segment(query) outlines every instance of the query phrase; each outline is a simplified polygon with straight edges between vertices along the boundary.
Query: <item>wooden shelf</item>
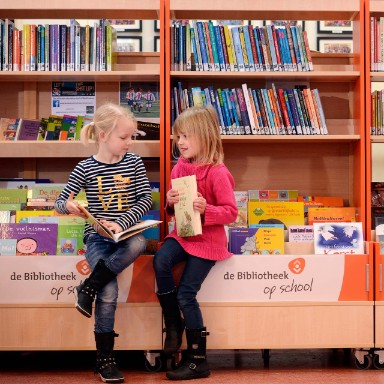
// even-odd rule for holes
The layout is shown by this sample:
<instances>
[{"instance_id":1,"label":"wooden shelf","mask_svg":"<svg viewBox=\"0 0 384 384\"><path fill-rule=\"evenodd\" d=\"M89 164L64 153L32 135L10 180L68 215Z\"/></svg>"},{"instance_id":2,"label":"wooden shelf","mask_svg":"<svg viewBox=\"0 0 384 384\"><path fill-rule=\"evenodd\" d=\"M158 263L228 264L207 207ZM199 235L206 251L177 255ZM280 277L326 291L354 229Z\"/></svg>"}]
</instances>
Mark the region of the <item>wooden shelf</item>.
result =
<instances>
[{"instance_id":1,"label":"wooden shelf","mask_svg":"<svg viewBox=\"0 0 384 384\"><path fill-rule=\"evenodd\" d=\"M80 158L84 158L94 154L95 152L95 144L91 144L86 147L80 142L40 141L18 141L14 142L0 142L0 158ZM147 141L142 140L134 142L131 152L135 153L144 158L156 157L160 157L160 146L159 141Z\"/></svg>"},{"instance_id":2,"label":"wooden shelf","mask_svg":"<svg viewBox=\"0 0 384 384\"><path fill-rule=\"evenodd\" d=\"M357 80L361 75L360 71L355 70L351 70L351 66L342 66L342 68L337 68L337 70L328 70L330 71L317 70L308 72L270 72L272 71L264 72L211 72L189 71L171 71L171 77L179 78L191 79L195 78L200 79L209 79L213 76L217 79L268 79L294 81L308 81L331 82L348 82Z\"/></svg>"},{"instance_id":3,"label":"wooden shelf","mask_svg":"<svg viewBox=\"0 0 384 384\"><path fill-rule=\"evenodd\" d=\"M316 2L316 4L312 1L290 0L272 0L268 1L260 0L242 0L241 5L231 0L212 0L208 2L205 0L196 0L188 2L184 0L170 0L171 19L176 19L240 19L269 20L274 19L283 20L281 19L294 20L299 18L302 20L354 20L360 9L360 4L359 0L346 0L342 1L324 0Z\"/></svg>"},{"instance_id":4,"label":"wooden shelf","mask_svg":"<svg viewBox=\"0 0 384 384\"><path fill-rule=\"evenodd\" d=\"M31 19L35 18L58 19L72 18L85 19L115 19L119 17L122 19L159 19L159 0L141 0L137 2L117 0L111 0L107 1L101 0L94 0L91 2L86 1L70 0L63 1L59 0L43 0L36 3L23 0L16 0L5 2L1 5L0 14L0 18L16 18Z\"/></svg>"},{"instance_id":5,"label":"wooden shelf","mask_svg":"<svg viewBox=\"0 0 384 384\"><path fill-rule=\"evenodd\" d=\"M160 77L160 66L155 64L152 65L148 64L146 65L132 65L125 69L127 70L111 71L107 71L103 72L99 71L87 71L76 72L58 71L40 72L36 71L32 72L8 72L0 71L0 82L40 82L63 81L94 81L98 82L131 81L159 81Z\"/></svg>"}]
</instances>

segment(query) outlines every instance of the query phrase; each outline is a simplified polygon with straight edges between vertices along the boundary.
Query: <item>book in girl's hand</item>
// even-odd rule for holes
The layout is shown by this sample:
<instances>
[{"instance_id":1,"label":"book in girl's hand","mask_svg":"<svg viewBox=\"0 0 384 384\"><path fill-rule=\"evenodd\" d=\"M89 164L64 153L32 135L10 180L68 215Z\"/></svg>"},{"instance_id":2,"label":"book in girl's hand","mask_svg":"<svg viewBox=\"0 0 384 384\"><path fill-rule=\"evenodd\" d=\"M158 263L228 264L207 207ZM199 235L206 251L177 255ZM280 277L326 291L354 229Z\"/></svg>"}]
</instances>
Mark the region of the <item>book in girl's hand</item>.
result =
<instances>
[{"instance_id":1,"label":"book in girl's hand","mask_svg":"<svg viewBox=\"0 0 384 384\"><path fill-rule=\"evenodd\" d=\"M201 216L199 212L193 209L193 201L198 197L196 175L192 175L173 179L171 180L172 188L179 192L179 202L174 205L176 226L178 236L183 237L188 237L202 234L202 229Z\"/></svg>"},{"instance_id":2,"label":"book in girl's hand","mask_svg":"<svg viewBox=\"0 0 384 384\"><path fill-rule=\"evenodd\" d=\"M162 222L158 220L147 220L139 221L138 223L119 233L115 233L108 228L104 225L98 220L83 206L79 205L79 207L87 217L86 220L95 230L99 235L112 239L116 242L126 239L147 229L151 227L155 227Z\"/></svg>"}]
</instances>

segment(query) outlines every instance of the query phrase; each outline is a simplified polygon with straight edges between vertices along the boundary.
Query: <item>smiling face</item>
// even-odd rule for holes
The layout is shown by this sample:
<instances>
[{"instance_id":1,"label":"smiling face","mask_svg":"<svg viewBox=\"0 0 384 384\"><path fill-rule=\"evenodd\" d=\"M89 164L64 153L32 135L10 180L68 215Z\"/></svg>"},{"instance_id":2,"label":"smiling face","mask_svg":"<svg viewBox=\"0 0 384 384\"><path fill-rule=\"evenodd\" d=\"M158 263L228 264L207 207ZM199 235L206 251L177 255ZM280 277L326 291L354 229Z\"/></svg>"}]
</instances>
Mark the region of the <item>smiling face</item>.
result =
<instances>
[{"instance_id":1,"label":"smiling face","mask_svg":"<svg viewBox=\"0 0 384 384\"><path fill-rule=\"evenodd\" d=\"M107 154L111 157L110 162L119 161L125 153L129 150L133 143L135 130L136 128L132 120L125 117L121 117L121 118L117 120L116 125L110 132L106 133L102 131L100 133L99 140L100 148L105 155Z\"/></svg>"},{"instance_id":2,"label":"smiling face","mask_svg":"<svg viewBox=\"0 0 384 384\"><path fill-rule=\"evenodd\" d=\"M177 138L177 145L181 155L186 159L190 160L191 162L195 161L198 156L200 152L200 144L198 140L197 139L196 135L184 133L180 133L176 136Z\"/></svg>"}]
</instances>

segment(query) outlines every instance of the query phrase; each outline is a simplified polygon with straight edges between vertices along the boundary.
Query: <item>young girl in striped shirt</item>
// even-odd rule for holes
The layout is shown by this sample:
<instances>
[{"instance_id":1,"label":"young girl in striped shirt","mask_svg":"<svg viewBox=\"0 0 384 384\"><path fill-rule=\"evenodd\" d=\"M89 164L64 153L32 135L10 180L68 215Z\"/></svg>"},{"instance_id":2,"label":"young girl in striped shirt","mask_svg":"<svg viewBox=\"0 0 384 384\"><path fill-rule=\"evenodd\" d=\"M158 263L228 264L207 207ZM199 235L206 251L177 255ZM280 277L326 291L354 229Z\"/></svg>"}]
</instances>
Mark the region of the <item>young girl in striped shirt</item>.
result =
<instances>
[{"instance_id":1,"label":"young girl in striped shirt","mask_svg":"<svg viewBox=\"0 0 384 384\"><path fill-rule=\"evenodd\" d=\"M137 127L136 120L130 111L118 105L108 103L99 107L95 113L93 122L83 127L81 133L81 140L86 146L91 136L97 144L97 154L79 162L71 173L67 184L55 203L55 210L63 214L72 214L85 217L74 198L81 190L85 190L89 212L111 230L118 233L137 223L142 216L146 214L152 205L151 190L142 159L138 156L128 152L132 145ZM117 335L114 331L115 314L118 294L117 275L134 262L145 249L145 238L141 233L117 243L98 234L90 225L85 223L84 240L86 247L86 258L92 272L88 278L74 290L77 294L76 309L86 317L92 317L92 304L96 297L94 329L97 353L96 369L103 382L124 382L124 377L117 368L113 355L114 339Z\"/></svg>"}]
</instances>

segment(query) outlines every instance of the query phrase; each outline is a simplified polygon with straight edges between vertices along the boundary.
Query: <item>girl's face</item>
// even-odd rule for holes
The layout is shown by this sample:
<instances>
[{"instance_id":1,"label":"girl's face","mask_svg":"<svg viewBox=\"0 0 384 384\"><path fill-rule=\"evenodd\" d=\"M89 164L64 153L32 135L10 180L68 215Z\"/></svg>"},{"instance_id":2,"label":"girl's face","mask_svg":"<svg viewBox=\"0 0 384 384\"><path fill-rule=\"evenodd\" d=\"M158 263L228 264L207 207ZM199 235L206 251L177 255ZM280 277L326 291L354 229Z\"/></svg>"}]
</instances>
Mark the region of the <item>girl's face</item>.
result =
<instances>
[{"instance_id":1,"label":"girl's face","mask_svg":"<svg viewBox=\"0 0 384 384\"><path fill-rule=\"evenodd\" d=\"M186 159L189 159L190 161L194 161L197 157L200 151L200 145L195 135L193 135L185 133L179 133L177 136L177 145L181 155Z\"/></svg>"},{"instance_id":2,"label":"girl's face","mask_svg":"<svg viewBox=\"0 0 384 384\"><path fill-rule=\"evenodd\" d=\"M134 133L135 129L133 122L129 119L123 117L118 120L114 129L107 135L103 132L100 133L100 143L103 143L104 149L108 151L112 157L116 160L120 160L123 155L129 150L132 145L134 137Z\"/></svg>"}]
</instances>

